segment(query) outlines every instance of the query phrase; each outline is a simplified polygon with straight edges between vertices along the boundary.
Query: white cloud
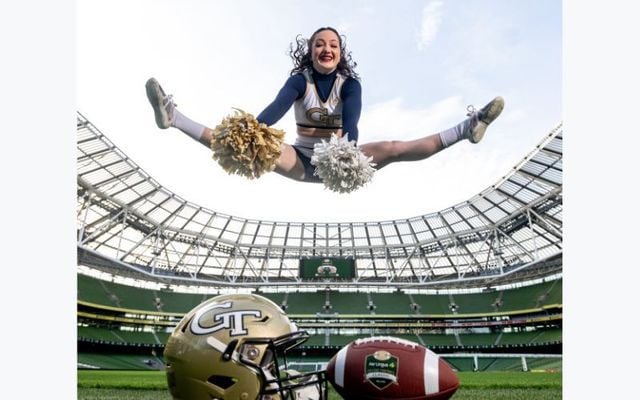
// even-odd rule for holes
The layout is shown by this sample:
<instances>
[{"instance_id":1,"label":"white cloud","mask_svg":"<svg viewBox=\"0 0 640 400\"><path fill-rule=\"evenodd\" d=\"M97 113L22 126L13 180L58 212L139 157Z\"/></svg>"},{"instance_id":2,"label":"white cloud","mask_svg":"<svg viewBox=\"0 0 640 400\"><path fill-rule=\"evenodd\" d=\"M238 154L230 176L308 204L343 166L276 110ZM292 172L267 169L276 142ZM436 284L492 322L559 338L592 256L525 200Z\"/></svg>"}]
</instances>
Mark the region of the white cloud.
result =
<instances>
[{"instance_id":1,"label":"white cloud","mask_svg":"<svg viewBox=\"0 0 640 400\"><path fill-rule=\"evenodd\" d=\"M360 138L359 143L365 143L380 140L389 140L401 138L405 140L416 139L448 128L464 119L466 107L459 96L452 96L444 99L428 107L422 108L412 108L406 104L402 98L396 98L372 105L363 111L359 126Z\"/></svg>"},{"instance_id":2,"label":"white cloud","mask_svg":"<svg viewBox=\"0 0 640 400\"><path fill-rule=\"evenodd\" d=\"M417 45L419 50L422 50L429 46L437 34L442 18L442 11L443 1L433 1L425 6L423 10L423 15Z\"/></svg>"}]
</instances>

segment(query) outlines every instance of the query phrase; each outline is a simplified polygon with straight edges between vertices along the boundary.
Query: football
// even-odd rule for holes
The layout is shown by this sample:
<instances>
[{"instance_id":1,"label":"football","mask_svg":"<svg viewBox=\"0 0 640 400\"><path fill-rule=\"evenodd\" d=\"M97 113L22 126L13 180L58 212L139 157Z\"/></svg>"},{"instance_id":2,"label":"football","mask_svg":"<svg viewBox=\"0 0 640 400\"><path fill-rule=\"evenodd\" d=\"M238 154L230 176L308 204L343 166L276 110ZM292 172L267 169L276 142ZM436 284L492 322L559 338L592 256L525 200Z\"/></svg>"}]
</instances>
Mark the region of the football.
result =
<instances>
[{"instance_id":1,"label":"football","mask_svg":"<svg viewBox=\"0 0 640 400\"><path fill-rule=\"evenodd\" d=\"M424 346L404 339L380 336L355 340L336 353L329 362L326 370L328 379L337 392L346 400L388 400L393 399L416 400L442 400L449 399L459 387L459 380L455 373L445 361Z\"/></svg>"}]
</instances>

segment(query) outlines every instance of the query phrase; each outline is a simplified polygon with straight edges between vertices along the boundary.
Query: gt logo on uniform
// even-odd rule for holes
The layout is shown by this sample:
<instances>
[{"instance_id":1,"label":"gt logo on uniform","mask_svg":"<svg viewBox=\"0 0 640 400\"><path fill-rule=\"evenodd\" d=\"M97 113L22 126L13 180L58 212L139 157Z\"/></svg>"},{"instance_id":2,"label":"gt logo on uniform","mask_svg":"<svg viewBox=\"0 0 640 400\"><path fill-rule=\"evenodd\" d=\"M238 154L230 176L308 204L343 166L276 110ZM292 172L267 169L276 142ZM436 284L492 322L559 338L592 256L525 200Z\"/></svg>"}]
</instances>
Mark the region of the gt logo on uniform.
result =
<instances>
[{"instance_id":1,"label":"gt logo on uniform","mask_svg":"<svg viewBox=\"0 0 640 400\"><path fill-rule=\"evenodd\" d=\"M248 332L244 325L244 318L248 316L252 316L259 319L262 315L261 310L253 310L223 311L232 307L232 301L219 304L214 304L208 307L205 307L197 311L190 325L190 330L195 334L200 335L204 335L216 332L225 329L230 330L229 335L232 336L246 335Z\"/></svg>"},{"instance_id":2,"label":"gt logo on uniform","mask_svg":"<svg viewBox=\"0 0 640 400\"><path fill-rule=\"evenodd\" d=\"M342 114L329 115L328 110L323 107L316 107L306 110L306 117L311 121L320 123L325 126L340 126L342 123Z\"/></svg>"}]
</instances>

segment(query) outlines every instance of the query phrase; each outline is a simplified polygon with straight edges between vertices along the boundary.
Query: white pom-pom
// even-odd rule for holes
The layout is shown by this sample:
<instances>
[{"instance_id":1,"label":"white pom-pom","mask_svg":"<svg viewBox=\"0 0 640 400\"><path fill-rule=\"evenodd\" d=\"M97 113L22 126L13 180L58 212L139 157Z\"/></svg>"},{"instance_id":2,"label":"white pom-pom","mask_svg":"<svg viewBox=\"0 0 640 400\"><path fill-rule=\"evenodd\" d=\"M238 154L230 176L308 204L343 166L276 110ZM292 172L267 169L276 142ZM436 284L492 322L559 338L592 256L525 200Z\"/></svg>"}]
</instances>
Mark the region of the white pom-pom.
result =
<instances>
[{"instance_id":1,"label":"white pom-pom","mask_svg":"<svg viewBox=\"0 0 640 400\"><path fill-rule=\"evenodd\" d=\"M311 164L315 166L315 173L323 182L326 188L340 193L351 192L363 186L371 180L375 171L374 166L375 164L371 162L372 158L364 155L356 145L355 141L349 142L346 136L339 138L333 133L328 142L324 140L314 145L314 153L311 159Z\"/></svg>"}]
</instances>

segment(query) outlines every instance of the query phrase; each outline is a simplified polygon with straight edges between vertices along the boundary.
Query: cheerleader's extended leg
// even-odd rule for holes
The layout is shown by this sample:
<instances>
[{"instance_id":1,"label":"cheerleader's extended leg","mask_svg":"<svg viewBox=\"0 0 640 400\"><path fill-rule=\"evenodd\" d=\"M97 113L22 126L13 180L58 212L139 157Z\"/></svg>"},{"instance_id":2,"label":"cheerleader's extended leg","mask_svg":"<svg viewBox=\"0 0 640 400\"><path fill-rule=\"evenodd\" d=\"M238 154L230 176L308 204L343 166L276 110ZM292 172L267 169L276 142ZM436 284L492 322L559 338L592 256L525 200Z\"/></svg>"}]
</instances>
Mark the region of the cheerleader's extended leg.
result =
<instances>
[{"instance_id":1,"label":"cheerleader's extended leg","mask_svg":"<svg viewBox=\"0 0 640 400\"><path fill-rule=\"evenodd\" d=\"M195 140L199 141L204 145L209 146L211 135L209 131L209 137L205 138L205 130L209 130L205 126L194 121L185 116L177 110L176 105L173 101L173 96L166 94L158 82L155 78L150 78L145 85L147 97L153 109L156 125L161 129L167 129L171 127L177 128Z\"/></svg>"},{"instance_id":2,"label":"cheerleader's extended leg","mask_svg":"<svg viewBox=\"0 0 640 400\"><path fill-rule=\"evenodd\" d=\"M275 172L285 177L298 181L310 181L310 177L306 167L299 157L293 146L286 143L281 143L281 153L277 160L274 172ZM214 131L212 129L205 127L202 134L197 140L210 149Z\"/></svg>"},{"instance_id":3,"label":"cheerleader's extended leg","mask_svg":"<svg viewBox=\"0 0 640 400\"><path fill-rule=\"evenodd\" d=\"M188 118L177 109L172 95L167 95L155 78L150 78L145 85L148 99L153 109L156 123L160 129L176 128L208 148L211 148L214 130ZM282 142L282 150L275 167L275 172L291 179L302 181L308 180L308 173L305 173L305 166L292 146Z\"/></svg>"},{"instance_id":4,"label":"cheerleader's extended leg","mask_svg":"<svg viewBox=\"0 0 640 400\"><path fill-rule=\"evenodd\" d=\"M360 146L363 153L373 158L372 162L376 164L376 168L379 169L394 162L423 160L460 141L466 139L473 143L481 141L489 124L493 122L500 114L504 107L504 101L502 97L497 97L478 111L472 108L469 109L468 118L459 124L447 130L418 139L409 141L383 141L364 144Z\"/></svg>"}]
</instances>

